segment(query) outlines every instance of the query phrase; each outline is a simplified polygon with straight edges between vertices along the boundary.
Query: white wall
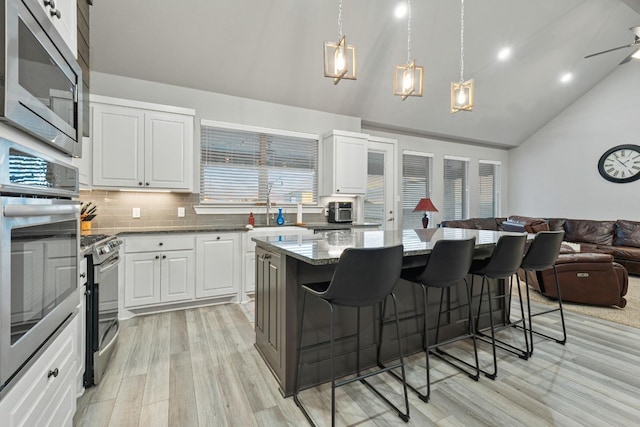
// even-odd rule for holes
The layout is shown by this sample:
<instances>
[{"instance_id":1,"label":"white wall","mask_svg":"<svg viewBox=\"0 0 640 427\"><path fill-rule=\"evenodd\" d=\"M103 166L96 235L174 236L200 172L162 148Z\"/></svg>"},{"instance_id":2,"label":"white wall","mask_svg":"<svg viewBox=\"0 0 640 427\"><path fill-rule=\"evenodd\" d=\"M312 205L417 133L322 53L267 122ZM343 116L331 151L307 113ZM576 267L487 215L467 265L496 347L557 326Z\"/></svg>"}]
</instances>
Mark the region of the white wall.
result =
<instances>
[{"instance_id":1,"label":"white wall","mask_svg":"<svg viewBox=\"0 0 640 427\"><path fill-rule=\"evenodd\" d=\"M507 197L510 173L509 156L507 149L485 147L393 133L382 132L377 130L362 129L364 133L398 140L398 156L396 168L398 177L397 184L397 195L402 196L402 158L403 150L433 154L432 191L431 198L436 208L440 209L443 205L444 190L443 186L444 178L444 155L465 157L470 159L469 168L469 217L477 217L479 174L479 160L489 160L501 162L501 215L506 217L509 213L509 205ZM433 220L436 224L442 221L442 212L433 212Z\"/></svg>"},{"instance_id":2,"label":"white wall","mask_svg":"<svg viewBox=\"0 0 640 427\"><path fill-rule=\"evenodd\" d=\"M517 148L511 150L509 158L510 170L509 202L511 213L530 216L599 219L621 219L640 220L640 181L618 185L605 180L598 173L597 164L600 157L607 149L620 144L640 144L640 61L632 61L626 65L620 66L610 75Z\"/></svg>"}]
</instances>

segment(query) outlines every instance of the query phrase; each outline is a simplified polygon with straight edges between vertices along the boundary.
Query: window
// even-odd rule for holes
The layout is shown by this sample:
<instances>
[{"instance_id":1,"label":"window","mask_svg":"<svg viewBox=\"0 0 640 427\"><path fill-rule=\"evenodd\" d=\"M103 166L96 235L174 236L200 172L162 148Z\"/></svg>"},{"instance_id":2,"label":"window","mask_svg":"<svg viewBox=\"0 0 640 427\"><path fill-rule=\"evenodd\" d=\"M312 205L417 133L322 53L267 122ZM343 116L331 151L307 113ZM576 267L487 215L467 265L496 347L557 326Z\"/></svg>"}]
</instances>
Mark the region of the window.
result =
<instances>
[{"instance_id":1,"label":"window","mask_svg":"<svg viewBox=\"0 0 640 427\"><path fill-rule=\"evenodd\" d=\"M485 161L481 160L479 163L479 184L478 207L478 216L485 218L496 217L500 216L500 162Z\"/></svg>"},{"instance_id":2,"label":"window","mask_svg":"<svg viewBox=\"0 0 640 427\"><path fill-rule=\"evenodd\" d=\"M250 204L266 203L268 195L272 203L283 204L317 204L318 136L290 132L215 123L202 120L201 125L201 150L200 203Z\"/></svg>"},{"instance_id":3,"label":"window","mask_svg":"<svg viewBox=\"0 0 640 427\"><path fill-rule=\"evenodd\" d=\"M371 222L384 224L385 219L384 204L385 200L384 187L384 153L368 151L367 193L364 202L364 216L365 222Z\"/></svg>"},{"instance_id":4,"label":"window","mask_svg":"<svg viewBox=\"0 0 640 427\"><path fill-rule=\"evenodd\" d=\"M444 161L444 204L442 212L443 220L458 220L467 218L468 206L468 169L469 159L455 157L445 156Z\"/></svg>"},{"instance_id":5,"label":"window","mask_svg":"<svg viewBox=\"0 0 640 427\"><path fill-rule=\"evenodd\" d=\"M408 152L406 150L403 154L402 197L402 214L403 219L402 228L407 229L422 228L421 219L425 212L415 212L413 211L421 198L427 198L431 196L431 176L433 157L428 154ZM427 215L431 221L432 212L427 212Z\"/></svg>"}]
</instances>

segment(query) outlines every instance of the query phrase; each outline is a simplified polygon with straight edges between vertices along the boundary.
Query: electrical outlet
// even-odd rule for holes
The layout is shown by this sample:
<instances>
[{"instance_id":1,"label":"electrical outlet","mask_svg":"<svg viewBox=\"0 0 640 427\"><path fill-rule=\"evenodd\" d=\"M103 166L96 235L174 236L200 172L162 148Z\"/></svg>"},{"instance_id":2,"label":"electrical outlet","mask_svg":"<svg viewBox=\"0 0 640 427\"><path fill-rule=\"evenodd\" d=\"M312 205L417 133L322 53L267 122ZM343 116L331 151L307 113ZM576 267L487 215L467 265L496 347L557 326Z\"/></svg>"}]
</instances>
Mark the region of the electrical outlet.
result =
<instances>
[{"instance_id":1,"label":"electrical outlet","mask_svg":"<svg viewBox=\"0 0 640 427\"><path fill-rule=\"evenodd\" d=\"M136 207L135 206L132 210L132 218L140 218L141 215L140 208Z\"/></svg>"},{"instance_id":2,"label":"electrical outlet","mask_svg":"<svg viewBox=\"0 0 640 427\"><path fill-rule=\"evenodd\" d=\"M180 218L185 217L185 208L183 207L178 207L178 217Z\"/></svg>"}]
</instances>

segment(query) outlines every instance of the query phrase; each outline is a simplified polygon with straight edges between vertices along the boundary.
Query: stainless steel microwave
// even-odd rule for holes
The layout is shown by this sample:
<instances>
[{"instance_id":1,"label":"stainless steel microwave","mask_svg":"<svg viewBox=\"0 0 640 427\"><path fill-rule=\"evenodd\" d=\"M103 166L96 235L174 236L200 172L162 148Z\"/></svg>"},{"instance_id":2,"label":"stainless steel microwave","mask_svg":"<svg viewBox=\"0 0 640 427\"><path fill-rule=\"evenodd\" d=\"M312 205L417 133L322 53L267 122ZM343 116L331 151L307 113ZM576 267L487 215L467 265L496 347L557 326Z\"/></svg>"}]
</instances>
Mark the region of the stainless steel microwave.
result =
<instances>
[{"instance_id":1,"label":"stainless steel microwave","mask_svg":"<svg viewBox=\"0 0 640 427\"><path fill-rule=\"evenodd\" d=\"M328 218L328 222L333 223L352 223L353 219L353 207L352 202L330 202L328 211L329 213Z\"/></svg>"},{"instance_id":2,"label":"stainless steel microwave","mask_svg":"<svg viewBox=\"0 0 640 427\"><path fill-rule=\"evenodd\" d=\"M71 156L80 157L82 143L82 72L72 52L57 31L43 9L33 0L0 0L0 44L2 51L0 57L0 119L32 135L46 143Z\"/></svg>"}]
</instances>

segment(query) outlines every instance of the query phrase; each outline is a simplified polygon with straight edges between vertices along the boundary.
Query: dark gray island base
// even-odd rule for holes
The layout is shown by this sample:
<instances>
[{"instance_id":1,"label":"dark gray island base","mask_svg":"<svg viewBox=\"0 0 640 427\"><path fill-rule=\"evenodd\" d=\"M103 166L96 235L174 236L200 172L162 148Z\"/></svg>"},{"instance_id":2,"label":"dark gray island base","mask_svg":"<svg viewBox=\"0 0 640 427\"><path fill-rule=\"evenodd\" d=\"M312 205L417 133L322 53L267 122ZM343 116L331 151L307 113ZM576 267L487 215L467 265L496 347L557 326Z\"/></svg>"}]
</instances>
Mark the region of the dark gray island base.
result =
<instances>
[{"instance_id":1,"label":"dark gray island base","mask_svg":"<svg viewBox=\"0 0 640 427\"><path fill-rule=\"evenodd\" d=\"M348 247L366 248L404 244L403 268L424 266L428 255L436 242L441 239L460 239L476 236L476 257L483 258L489 256L500 235L510 233L481 230L441 228L391 231L332 231L308 236L256 237L256 283L255 316L256 347L276 377L283 396L289 396L293 393L300 306L300 284L329 281L342 251ZM395 289L401 319L400 332L405 356L422 350L423 319L414 315L423 313L421 288L401 279ZM336 352L335 367L337 376L355 372L355 352L356 310L343 307L336 307L336 338ZM329 319L327 305L315 298L308 298L302 346L327 342L329 335ZM319 345L304 352L301 357L304 364L300 371L300 381L302 388L329 381L329 346ZM380 308L362 309L361 367L375 366L379 330ZM465 309L442 316L440 340L462 335L467 329ZM382 360L397 359L397 338L393 325L386 325L383 332ZM439 299L439 291L429 294L429 340L433 343ZM446 292L445 305L454 307L466 301L466 289L462 283ZM494 321L502 322L506 313L503 306L494 307ZM488 310L485 302L480 320L481 328L489 324ZM480 286L475 286L474 295L479 295ZM504 283L492 283L502 289ZM478 298L474 298L474 306L477 310Z\"/></svg>"}]
</instances>

